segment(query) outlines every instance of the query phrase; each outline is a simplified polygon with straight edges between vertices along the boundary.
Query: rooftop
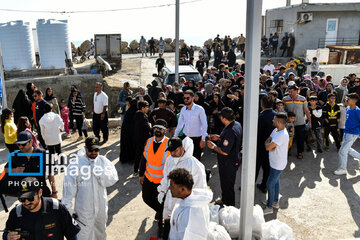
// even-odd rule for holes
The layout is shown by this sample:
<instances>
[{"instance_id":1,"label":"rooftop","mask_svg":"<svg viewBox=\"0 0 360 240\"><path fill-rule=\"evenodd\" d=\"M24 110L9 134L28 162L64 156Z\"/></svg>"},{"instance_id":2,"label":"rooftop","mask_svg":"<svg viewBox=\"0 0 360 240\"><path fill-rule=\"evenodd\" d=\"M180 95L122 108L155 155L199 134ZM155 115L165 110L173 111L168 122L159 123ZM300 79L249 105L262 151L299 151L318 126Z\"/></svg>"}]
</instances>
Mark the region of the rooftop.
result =
<instances>
[{"instance_id":1,"label":"rooftop","mask_svg":"<svg viewBox=\"0 0 360 240\"><path fill-rule=\"evenodd\" d=\"M299 4L295 4L288 6L281 7L279 8L267 9L266 12L289 9L296 8L302 9L300 10L303 11L352 11L356 11L360 12L360 2L355 2L351 3L311 3Z\"/></svg>"}]
</instances>

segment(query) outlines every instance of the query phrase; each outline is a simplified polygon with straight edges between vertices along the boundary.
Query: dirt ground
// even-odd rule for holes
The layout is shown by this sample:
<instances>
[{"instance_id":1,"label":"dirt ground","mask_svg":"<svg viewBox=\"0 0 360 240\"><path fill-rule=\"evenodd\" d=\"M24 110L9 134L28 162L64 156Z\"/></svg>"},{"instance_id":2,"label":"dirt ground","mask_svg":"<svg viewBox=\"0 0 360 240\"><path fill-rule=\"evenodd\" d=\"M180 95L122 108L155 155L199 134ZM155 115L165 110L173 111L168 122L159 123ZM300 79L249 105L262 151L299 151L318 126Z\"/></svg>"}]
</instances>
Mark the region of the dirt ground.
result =
<instances>
[{"instance_id":1,"label":"dirt ground","mask_svg":"<svg viewBox=\"0 0 360 240\"><path fill-rule=\"evenodd\" d=\"M300 240L317 239L331 240L336 239L347 239L360 237L359 227L360 223L360 182L359 160L349 157L348 172L347 176L337 177L331 173L337 166L338 158L333 145L331 151L317 155L315 152L305 152L303 160L298 160L293 156L289 156L289 163L281 178L281 188L280 209L273 214L266 217L267 221L276 218L286 223L293 229L295 238ZM108 189L109 218L107 225L108 240L125 239L147 240L152 236L156 236L157 224L154 220L155 212L144 203L141 197L141 189L137 178L132 177L133 166L129 164L123 164L119 162L120 141L120 129L112 129L108 142L102 147L100 153L110 159L118 171L119 181L113 186ZM212 169L212 177L208 183L214 194L214 200L221 195L217 166L216 155L205 149L202 161L206 167ZM74 134L71 139L63 140L62 149L67 154L73 153L84 146L84 140L76 142L77 134ZM240 193L238 189L240 185L241 172L239 169L235 188L237 193L236 206L240 206ZM1 168L7 160L7 150L4 145L0 145ZM0 205L0 226L4 226L8 215ZM255 204L259 204L266 196L256 189L255 194ZM56 175L57 187L61 198L63 175ZM14 198L6 197L7 206L11 209L19 202ZM355 149L360 150L360 145L356 142Z\"/></svg>"},{"instance_id":2,"label":"dirt ground","mask_svg":"<svg viewBox=\"0 0 360 240\"><path fill-rule=\"evenodd\" d=\"M280 209L264 219L268 221L276 218L288 224L294 231L295 239L304 240L314 239L321 240L351 239L360 237L360 176L359 159L348 158L348 175L339 177L331 173L337 168L338 156L335 146L331 146L330 151L319 154L312 152L304 152L304 160L297 160L294 156L297 150L292 148L292 154L289 158L289 162L281 177L281 188ZM132 177L133 168L132 164L123 164L119 162L120 140L120 128L110 130L109 141L101 149L100 153L110 159L118 171L119 181L113 186L108 189L108 202L109 206L108 213L107 232L109 240L127 239L147 240L152 236L156 236L157 224L154 220L155 212L144 203L141 196L141 189L137 178ZM127 79L134 84L140 84L144 86L152 81L151 74L155 72L155 57L140 58L141 54L124 55L124 63L122 71L107 78L117 84ZM214 193L214 200L221 195L216 156L209 151L205 150L202 161L206 167L212 170L212 177L209 182L209 186ZM75 134L69 139L65 139L62 144L62 150L67 154L74 153L84 146L84 141L75 141L79 135ZM4 144L0 144L0 171L5 166L8 152ZM241 170L239 169L235 187L237 195L236 200L236 206L239 207ZM8 216L0 204L0 230L4 227ZM60 199L62 196L62 190L63 174L55 176ZM7 204L10 210L19 203L16 198L6 197ZM259 204L266 196L256 189L255 194L255 204ZM165 53L165 59L169 65L174 62L174 53ZM356 141L354 148L360 152L360 144Z\"/></svg>"}]
</instances>

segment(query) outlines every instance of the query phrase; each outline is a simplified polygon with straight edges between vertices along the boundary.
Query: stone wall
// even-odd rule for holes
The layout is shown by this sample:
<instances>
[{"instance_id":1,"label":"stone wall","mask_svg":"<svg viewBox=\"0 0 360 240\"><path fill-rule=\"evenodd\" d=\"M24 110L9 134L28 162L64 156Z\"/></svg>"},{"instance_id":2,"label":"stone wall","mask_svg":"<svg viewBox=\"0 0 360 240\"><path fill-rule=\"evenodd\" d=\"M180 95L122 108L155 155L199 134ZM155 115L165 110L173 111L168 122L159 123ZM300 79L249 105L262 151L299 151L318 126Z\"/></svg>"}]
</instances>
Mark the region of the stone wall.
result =
<instances>
[{"instance_id":1,"label":"stone wall","mask_svg":"<svg viewBox=\"0 0 360 240\"><path fill-rule=\"evenodd\" d=\"M93 95L95 91L95 82L103 82L103 91L108 95L109 99L109 117L113 117L117 115L119 107L117 103L117 97L121 89L120 87L114 86L110 86L103 80L101 75L95 74L81 74L83 75L59 76L54 76L33 78L23 79L16 79L5 81L5 85L7 97L8 106L12 107L13 102L19 90L22 89L26 92L26 84L29 82L33 82L43 93L45 95L46 88L50 87L54 90L54 95L58 100L63 99L67 102L70 92L70 88L72 84L76 85L83 96L84 103L86 104L86 112L88 116L93 108Z\"/></svg>"}]
</instances>

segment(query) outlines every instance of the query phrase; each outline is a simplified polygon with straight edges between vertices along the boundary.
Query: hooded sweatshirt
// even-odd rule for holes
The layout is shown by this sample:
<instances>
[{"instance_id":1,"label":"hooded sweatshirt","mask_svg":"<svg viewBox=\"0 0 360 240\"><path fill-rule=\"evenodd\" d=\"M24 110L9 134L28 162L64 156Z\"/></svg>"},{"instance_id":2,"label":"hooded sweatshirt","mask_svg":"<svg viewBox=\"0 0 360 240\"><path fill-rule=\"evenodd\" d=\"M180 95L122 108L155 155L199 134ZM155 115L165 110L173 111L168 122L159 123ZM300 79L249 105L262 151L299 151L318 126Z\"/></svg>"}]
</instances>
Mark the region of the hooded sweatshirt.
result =
<instances>
[{"instance_id":1,"label":"hooded sweatshirt","mask_svg":"<svg viewBox=\"0 0 360 240\"><path fill-rule=\"evenodd\" d=\"M193 189L191 194L187 198L178 200L171 215L170 225L171 227L169 238L171 240L206 240L208 234L210 217L209 214L209 208L208 203L212 200L213 194L210 190L206 189Z\"/></svg>"},{"instance_id":2,"label":"hooded sweatshirt","mask_svg":"<svg viewBox=\"0 0 360 240\"><path fill-rule=\"evenodd\" d=\"M41 133L46 145L53 146L51 145L56 145L61 143L61 136L60 129L64 129L64 124L60 116L57 114L53 112L49 112L49 113L44 114L42 118L40 119L39 124L41 129Z\"/></svg>"},{"instance_id":3,"label":"hooded sweatshirt","mask_svg":"<svg viewBox=\"0 0 360 240\"><path fill-rule=\"evenodd\" d=\"M187 137L182 140L185 152L183 156L175 158L170 155L166 160L163 172L164 177L161 181L157 189L159 193L158 199L161 204L166 193L166 197L164 201L163 218L168 219L175 205L177 198L173 198L169 189L170 181L167 177L170 172L175 169L180 168L184 168L190 172L193 178L194 182L193 188L208 189L206 180L205 169L204 165L193 156L193 151L194 147L192 139Z\"/></svg>"}]
</instances>

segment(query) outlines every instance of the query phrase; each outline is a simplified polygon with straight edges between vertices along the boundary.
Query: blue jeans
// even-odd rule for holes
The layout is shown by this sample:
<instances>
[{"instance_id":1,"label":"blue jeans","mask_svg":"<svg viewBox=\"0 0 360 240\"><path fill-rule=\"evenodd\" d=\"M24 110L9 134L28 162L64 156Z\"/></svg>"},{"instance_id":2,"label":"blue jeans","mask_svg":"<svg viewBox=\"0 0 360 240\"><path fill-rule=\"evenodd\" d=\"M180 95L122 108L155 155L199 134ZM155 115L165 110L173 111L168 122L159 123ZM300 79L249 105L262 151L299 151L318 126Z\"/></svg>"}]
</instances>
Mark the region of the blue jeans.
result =
<instances>
[{"instance_id":1,"label":"blue jeans","mask_svg":"<svg viewBox=\"0 0 360 240\"><path fill-rule=\"evenodd\" d=\"M280 176L282 172L282 170L277 170L273 168L270 167L270 173L267 182L268 197L267 206L270 208L272 208L273 203L279 201L279 197L280 181Z\"/></svg>"},{"instance_id":2,"label":"blue jeans","mask_svg":"<svg viewBox=\"0 0 360 240\"><path fill-rule=\"evenodd\" d=\"M343 140L343 142L339 151L339 168L347 170L347 164L348 154L355 158L359 158L360 160L360 154L352 148L352 146L356 140L360 137L360 135L351 134L347 133L344 133Z\"/></svg>"}]
</instances>

